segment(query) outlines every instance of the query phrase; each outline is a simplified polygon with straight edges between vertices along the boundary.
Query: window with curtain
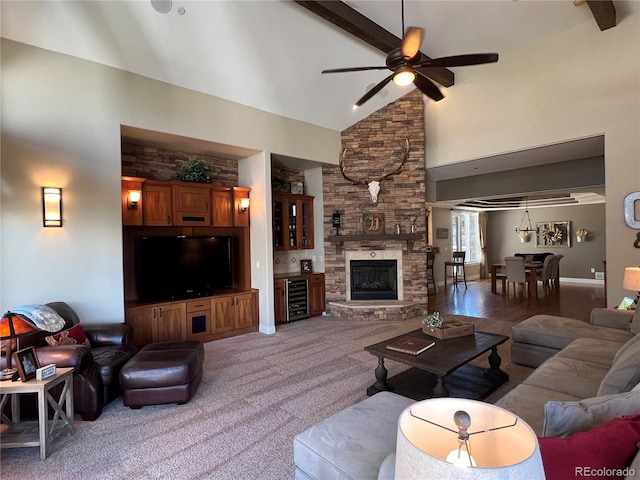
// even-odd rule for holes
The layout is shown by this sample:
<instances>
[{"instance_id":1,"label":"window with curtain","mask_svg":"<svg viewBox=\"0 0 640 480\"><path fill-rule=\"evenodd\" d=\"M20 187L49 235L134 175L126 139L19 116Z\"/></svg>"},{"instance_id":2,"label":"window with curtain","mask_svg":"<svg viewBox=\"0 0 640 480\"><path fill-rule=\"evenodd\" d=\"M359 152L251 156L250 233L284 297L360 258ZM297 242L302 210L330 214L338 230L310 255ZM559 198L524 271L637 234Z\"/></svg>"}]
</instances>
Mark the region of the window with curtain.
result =
<instances>
[{"instance_id":1,"label":"window with curtain","mask_svg":"<svg viewBox=\"0 0 640 480\"><path fill-rule=\"evenodd\" d=\"M478 212L468 211L454 211L451 212L451 233L452 251L466 251L466 257L465 261L469 263L479 263L481 260L481 253L479 237L479 231Z\"/></svg>"}]
</instances>

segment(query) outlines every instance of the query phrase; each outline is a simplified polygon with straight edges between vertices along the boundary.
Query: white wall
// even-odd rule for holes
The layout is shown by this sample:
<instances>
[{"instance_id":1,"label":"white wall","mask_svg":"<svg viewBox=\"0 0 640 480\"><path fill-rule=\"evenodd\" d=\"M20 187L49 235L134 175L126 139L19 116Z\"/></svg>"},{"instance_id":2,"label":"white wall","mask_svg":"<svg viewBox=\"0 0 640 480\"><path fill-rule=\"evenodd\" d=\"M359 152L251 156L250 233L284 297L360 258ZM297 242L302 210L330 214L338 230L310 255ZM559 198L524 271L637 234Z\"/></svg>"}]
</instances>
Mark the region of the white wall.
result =
<instances>
[{"instance_id":1,"label":"white wall","mask_svg":"<svg viewBox=\"0 0 640 480\"><path fill-rule=\"evenodd\" d=\"M623 224L623 196L640 190L640 17L636 15L620 19L616 27L601 33L593 22L583 24L570 31L549 38L533 47L502 56L497 64L474 67L465 77L465 69L456 70L456 85L445 92L446 99L437 103L428 100L426 108L427 147L426 152L427 168L601 134L605 134L606 219L608 286L608 305L617 304L622 297L630 294L621 287L624 267L640 264L640 251L632 246L637 233Z\"/></svg>"},{"instance_id":2,"label":"white wall","mask_svg":"<svg viewBox=\"0 0 640 480\"><path fill-rule=\"evenodd\" d=\"M0 245L0 307L5 310L15 305L63 300L69 302L80 314L83 322L123 321L123 299L120 182L121 171L120 124L252 149L263 153L241 161L239 165L240 180L251 186L252 285L260 290L261 330L273 327L272 283L272 264L264 250L270 244L270 181L267 163L271 150L289 156L336 164L340 143L340 133L281 117L105 66L2 39L1 63L2 111ZM41 220L40 187L47 185L63 187L64 228L60 229L43 229Z\"/></svg>"}]
</instances>

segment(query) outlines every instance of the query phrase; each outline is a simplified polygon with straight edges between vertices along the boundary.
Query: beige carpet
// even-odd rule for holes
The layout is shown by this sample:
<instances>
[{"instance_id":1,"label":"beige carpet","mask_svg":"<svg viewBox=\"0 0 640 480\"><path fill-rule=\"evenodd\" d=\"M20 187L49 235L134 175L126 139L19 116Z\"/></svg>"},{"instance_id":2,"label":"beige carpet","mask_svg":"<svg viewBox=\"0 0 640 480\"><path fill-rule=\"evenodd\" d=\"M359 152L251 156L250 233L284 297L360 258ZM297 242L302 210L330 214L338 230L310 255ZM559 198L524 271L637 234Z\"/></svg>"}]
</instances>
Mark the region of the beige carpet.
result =
<instances>
[{"instance_id":1,"label":"beige carpet","mask_svg":"<svg viewBox=\"0 0 640 480\"><path fill-rule=\"evenodd\" d=\"M205 344L205 373L197 393L188 405L153 406L134 411L124 406L120 398L108 405L96 422L75 421L76 433L57 440L49 457L42 462L37 447L1 450L0 473L1 479L239 479L294 479L292 440L296 434L332 414L365 398L367 388L374 380L375 357L362 350L365 346L420 327L418 319L401 322L348 321L326 317L316 317L280 326L275 335L255 333ZM510 380L487 400L497 399L532 370L510 364L510 344L499 346L503 369L510 374ZM512 323L485 319L472 319L478 330L509 335ZM394 375L407 367L388 361L389 376Z\"/></svg>"}]
</instances>

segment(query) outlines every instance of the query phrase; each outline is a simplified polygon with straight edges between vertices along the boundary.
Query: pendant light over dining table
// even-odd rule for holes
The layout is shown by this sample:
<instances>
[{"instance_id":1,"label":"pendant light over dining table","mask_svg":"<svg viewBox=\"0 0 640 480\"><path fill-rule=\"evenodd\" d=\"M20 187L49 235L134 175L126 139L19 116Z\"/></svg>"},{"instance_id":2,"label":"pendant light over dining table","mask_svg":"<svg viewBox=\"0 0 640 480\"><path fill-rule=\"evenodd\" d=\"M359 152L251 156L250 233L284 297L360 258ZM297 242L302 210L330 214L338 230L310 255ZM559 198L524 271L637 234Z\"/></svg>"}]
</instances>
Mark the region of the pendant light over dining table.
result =
<instances>
[{"instance_id":1,"label":"pendant light over dining table","mask_svg":"<svg viewBox=\"0 0 640 480\"><path fill-rule=\"evenodd\" d=\"M525 210L521 219L520 225L514 229L516 233L519 236L522 243L528 242L530 239L530 235L534 230L532 227L528 209L527 201L527 197L525 197ZM527 221L526 226L524 223L526 217Z\"/></svg>"}]
</instances>

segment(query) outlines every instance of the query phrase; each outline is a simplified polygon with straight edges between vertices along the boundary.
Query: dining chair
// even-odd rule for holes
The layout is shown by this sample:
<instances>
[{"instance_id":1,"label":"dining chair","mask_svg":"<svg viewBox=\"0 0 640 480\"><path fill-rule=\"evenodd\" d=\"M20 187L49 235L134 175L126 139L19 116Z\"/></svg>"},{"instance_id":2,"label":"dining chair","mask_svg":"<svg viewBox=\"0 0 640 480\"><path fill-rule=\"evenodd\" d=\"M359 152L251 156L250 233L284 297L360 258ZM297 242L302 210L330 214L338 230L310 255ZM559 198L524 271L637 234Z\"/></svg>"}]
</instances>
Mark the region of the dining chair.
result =
<instances>
[{"instance_id":1,"label":"dining chair","mask_svg":"<svg viewBox=\"0 0 640 480\"><path fill-rule=\"evenodd\" d=\"M544 258L542 269L537 271L537 281L541 282L545 292L550 292L553 287L552 283L553 277L553 272L555 257L555 255L549 255Z\"/></svg>"},{"instance_id":2,"label":"dining chair","mask_svg":"<svg viewBox=\"0 0 640 480\"><path fill-rule=\"evenodd\" d=\"M554 255L552 260L551 279L551 285L558 290L559 286L559 265L560 261L563 257L563 255Z\"/></svg>"},{"instance_id":3,"label":"dining chair","mask_svg":"<svg viewBox=\"0 0 640 480\"><path fill-rule=\"evenodd\" d=\"M459 270L461 270L465 286L466 289L467 287L465 265L466 252L462 251L454 251L452 254L452 260L444 262L445 271L445 275L444 282L446 288L447 276L447 268L451 266L451 274L450 278L454 278L454 284L457 288Z\"/></svg>"},{"instance_id":4,"label":"dining chair","mask_svg":"<svg viewBox=\"0 0 640 480\"><path fill-rule=\"evenodd\" d=\"M436 294L438 290L435 281L434 271L435 253L431 252L427 252L426 274L427 276L427 294L430 295Z\"/></svg>"},{"instance_id":5,"label":"dining chair","mask_svg":"<svg viewBox=\"0 0 640 480\"><path fill-rule=\"evenodd\" d=\"M516 284L523 284L523 294L527 289L527 274L525 266L525 261L523 257L513 257L504 257L505 265L506 279L507 285L506 294L509 295L509 284L514 283L514 296L517 291Z\"/></svg>"}]
</instances>

